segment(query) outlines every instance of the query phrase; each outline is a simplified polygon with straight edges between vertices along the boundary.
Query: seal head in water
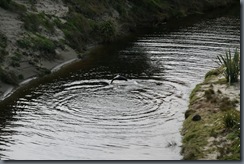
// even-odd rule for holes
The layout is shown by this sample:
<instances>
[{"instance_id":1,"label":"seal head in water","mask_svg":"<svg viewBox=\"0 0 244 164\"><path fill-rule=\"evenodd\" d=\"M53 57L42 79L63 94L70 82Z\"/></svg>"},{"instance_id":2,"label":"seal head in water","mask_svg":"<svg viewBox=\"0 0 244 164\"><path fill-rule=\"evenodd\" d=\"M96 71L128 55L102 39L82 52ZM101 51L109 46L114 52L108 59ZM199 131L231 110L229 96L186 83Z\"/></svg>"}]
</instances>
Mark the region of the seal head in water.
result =
<instances>
[{"instance_id":1,"label":"seal head in water","mask_svg":"<svg viewBox=\"0 0 244 164\"><path fill-rule=\"evenodd\" d=\"M127 81L127 78L123 76L119 75L116 76L112 79L110 84L112 84L114 80L123 80Z\"/></svg>"}]
</instances>

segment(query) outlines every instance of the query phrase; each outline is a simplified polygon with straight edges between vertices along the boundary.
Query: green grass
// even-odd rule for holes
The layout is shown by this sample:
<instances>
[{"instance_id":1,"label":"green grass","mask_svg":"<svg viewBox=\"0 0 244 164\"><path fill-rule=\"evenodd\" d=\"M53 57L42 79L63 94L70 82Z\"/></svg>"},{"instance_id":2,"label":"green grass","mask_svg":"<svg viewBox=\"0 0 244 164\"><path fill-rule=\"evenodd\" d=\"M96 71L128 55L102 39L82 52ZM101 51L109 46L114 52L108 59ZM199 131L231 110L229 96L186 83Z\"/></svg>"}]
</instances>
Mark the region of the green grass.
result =
<instances>
[{"instance_id":1,"label":"green grass","mask_svg":"<svg viewBox=\"0 0 244 164\"><path fill-rule=\"evenodd\" d=\"M240 113L234 109L227 111L224 115L223 120L226 128L228 129L232 129L233 127L233 129L237 128L236 129L240 128Z\"/></svg>"},{"instance_id":2,"label":"green grass","mask_svg":"<svg viewBox=\"0 0 244 164\"><path fill-rule=\"evenodd\" d=\"M218 76L223 73L223 67L218 67L220 68L213 69L206 73L205 76L205 82L208 82L209 81L214 77Z\"/></svg>"},{"instance_id":3,"label":"green grass","mask_svg":"<svg viewBox=\"0 0 244 164\"><path fill-rule=\"evenodd\" d=\"M230 141L229 144L223 147L218 147L220 154L218 157L219 160L240 160L240 112L235 110L235 108L224 113L223 119L223 123L225 126L227 132L226 136L229 141Z\"/></svg>"}]
</instances>

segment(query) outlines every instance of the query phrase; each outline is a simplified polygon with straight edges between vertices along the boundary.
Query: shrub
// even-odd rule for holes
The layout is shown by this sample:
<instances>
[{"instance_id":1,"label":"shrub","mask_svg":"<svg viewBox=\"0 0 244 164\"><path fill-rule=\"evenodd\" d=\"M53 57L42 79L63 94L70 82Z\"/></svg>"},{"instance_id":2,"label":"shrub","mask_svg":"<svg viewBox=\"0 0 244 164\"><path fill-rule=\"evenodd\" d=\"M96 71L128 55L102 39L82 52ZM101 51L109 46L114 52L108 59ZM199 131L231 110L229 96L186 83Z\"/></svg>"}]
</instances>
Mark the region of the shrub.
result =
<instances>
[{"instance_id":1,"label":"shrub","mask_svg":"<svg viewBox=\"0 0 244 164\"><path fill-rule=\"evenodd\" d=\"M17 78L15 74L11 71L9 71L3 70L0 66L0 77L1 81L6 82L4 83L10 84L17 85Z\"/></svg>"},{"instance_id":2,"label":"shrub","mask_svg":"<svg viewBox=\"0 0 244 164\"><path fill-rule=\"evenodd\" d=\"M35 14L31 13L32 14L27 14L24 16L22 18L24 22L24 28L29 31L34 32L39 32L40 30L40 26L42 26L49 30L49 31L53 32L54 30L54 23L53 23L47 19L44 13Z\"/></svg>"},{"instance_id":3,"label":"shrub","mask_svg":"<svg viewBox=\"0 0 244 164\"><path fill-rule=\"evenodd\" d=\"M67 40L69 45L73 48L78 51L82 51L83 47L82 44L88 40L89 39L89 35L88 34L90 33L91 29L90 25L88 21L84 16L80 14L75 12L70 12L67 18L67 22L63 24L58 20L55 21L55 24L60 28L61 28L65 35L66 40Z\"/></svg>"},{"instance_id":4,"label":"shrub","mask_svg":"<svg viewBox=\"0 0 244 164\"><path fill-rule=\"evenodd\" d=\"M24 78L25 77L21 74L19 74L18 77L19 80L23 80Z\"/></svg>"},{"instance_id":5,"label":"shrub","mask_svg":"<svg viewBox=\"0 0 244 164\"><path fill-rule=\"evenodd\" d=\"M35 51L39 51L41 52L43 56L41 57L48 59L53 59L53 56L54 58L56 54L55 50L57 46L57 45L54 41L47 38L43 36L39 35L35 35L35 36L25 38L21 38L23 39L17 41L18 45L22 48L31 49ZM51 56L49 55L52 54Z\"/></svg>"},{"instance_id":6,"label":"shrub","mask_svg":"<svg viewBox=\"0 0 244 164\"><path fill-rule=\"evenodd\" d=\"M18 43L19 47L27 49L31 47L32 45L32 44L31 40L27 38L22 38L24 39L17 40L17 45Z\"/></svg>"},{"instance_id":7,"label":"shrub","mask_svg":"<svg viewBox=\"0 0 244 164\"><path fill-rule=\"evenodd\" d=\"M111 21L107 21L100 23L98 26L98 30L100 34L103 38L103 40L104 42L108 42L112 40L113 40L114 36L115 38L116 31L115 24Z\"/></svg>"},{"instance_id":8,"label":"shrub","mask_svg":"<svg viewBox=\"0 0 244 164\"><path fill-rule=\"evenodd\" d=\"M34 46L33 44L33 49L43 51L41 52L48 53L55 53L55 49L56 47L55 43L51 40L43 36L35 36L37 37L33 37L32 39Z\"/></svg>"},{"instance_id":9,"label":"shrub","mask_svg":"<svg viewBox=\"0 0 244 164\"><path fill-rule=\"evenodd\" d=\"M1 0L0 3L0 7L5 8L3 9L8 9L10 5L11 0Z\"/></svg>"},{"instance_id":10,"label":"shrub","mask_svg":"<svg viewBox=\"0 0 244 164\"><path fill-rule=\"evenodd\" d=\"M231 50L227 51L226 50L226 54L225 58L221 55L217 56L218 62L217 62L220 66L224 65L225 68L224 73L226 79L230 84L238 81L238 77L240 72L240 57L239 53L236 48L233 58L232 59L232 55L230 51Z\"/></svg>"}]
</instances>

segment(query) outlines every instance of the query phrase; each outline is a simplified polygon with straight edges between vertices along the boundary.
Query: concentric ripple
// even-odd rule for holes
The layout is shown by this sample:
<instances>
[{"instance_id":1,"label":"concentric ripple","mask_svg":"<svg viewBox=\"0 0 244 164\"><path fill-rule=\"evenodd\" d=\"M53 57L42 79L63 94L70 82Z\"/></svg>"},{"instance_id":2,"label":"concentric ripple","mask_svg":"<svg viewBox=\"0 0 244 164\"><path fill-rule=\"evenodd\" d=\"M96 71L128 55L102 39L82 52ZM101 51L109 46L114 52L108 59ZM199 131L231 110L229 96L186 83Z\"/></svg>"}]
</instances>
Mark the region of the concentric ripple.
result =
<instances>
[{"instance_id":1,"label":"concentric ripple","mask_svg":"<svg viewBox=\"0 0 244 164\"><path fill-rule=\"evenodd\" d=\"M9 122L1 129L0 142L2 159L45 159L66 160L71 159L75 160L98 159L121 159L130 160L135 159L139 160L150 159L174 160L181 159L180 151L181 137L179 132L184 118L184 112L187 108L189 94L193 87L203 79L206 72L216 66L214 60L218 54L224 53L228 47L232 50L240 48L240 20L235 18L222 17L201 22L174 31L153 33L142 36L125 48L119 50L112 54L108 52L101 54L89 65L89 69L83 69L73 73L67 78L60 79L54 82L39 85L39 87L32 89L31 93L20 98L12 108L16 113L14 120ZM121 72L129 77L128 81L115 81L110 85L111 76ZM172 147L168 144L173 142L177 145Z\"/></svg>"}]
</instances>

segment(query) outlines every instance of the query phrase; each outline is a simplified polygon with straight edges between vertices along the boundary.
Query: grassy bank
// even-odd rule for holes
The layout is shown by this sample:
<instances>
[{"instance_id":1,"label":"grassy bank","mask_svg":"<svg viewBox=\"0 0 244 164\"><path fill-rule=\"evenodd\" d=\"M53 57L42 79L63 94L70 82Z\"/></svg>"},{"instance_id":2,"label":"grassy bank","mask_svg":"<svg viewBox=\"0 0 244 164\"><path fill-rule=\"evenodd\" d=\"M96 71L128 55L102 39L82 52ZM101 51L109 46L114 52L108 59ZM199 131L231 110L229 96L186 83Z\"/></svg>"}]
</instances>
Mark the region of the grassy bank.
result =
<instances>
[{"instance_id":1,"label":"grassy bank","mask_svg":"<svg viewBox=\"0 0 244 164\"><path fill-rule=\"evenodd\" d=\"M183 135L183 139L182 154L185 160L240 160L240 88L240 84L239 82L231 84L230 86L223 74L225 68L221 67L210 71L206 74L204 82L203 82L195 87L190 96L190 100L188 109L185 113L185 119L181 133ZM198 114L201 118L196 119Z\"/></svg>"}]
</instances>

